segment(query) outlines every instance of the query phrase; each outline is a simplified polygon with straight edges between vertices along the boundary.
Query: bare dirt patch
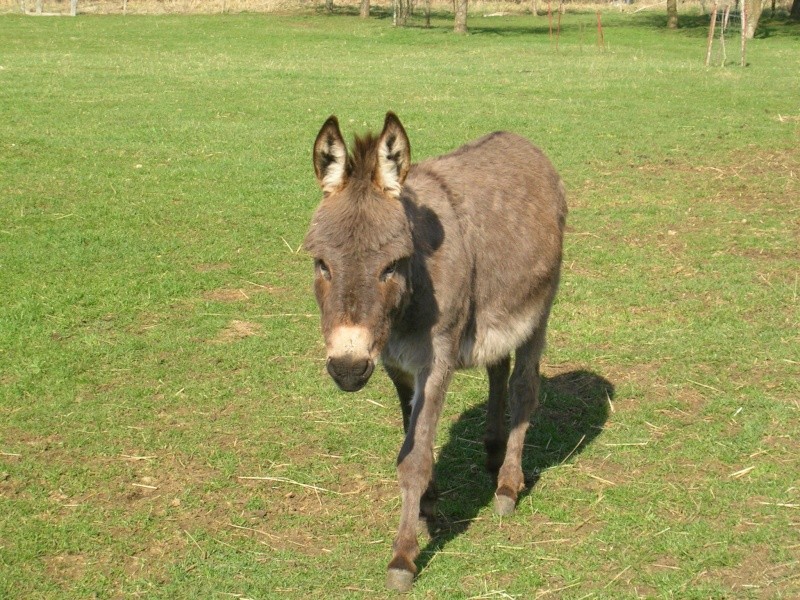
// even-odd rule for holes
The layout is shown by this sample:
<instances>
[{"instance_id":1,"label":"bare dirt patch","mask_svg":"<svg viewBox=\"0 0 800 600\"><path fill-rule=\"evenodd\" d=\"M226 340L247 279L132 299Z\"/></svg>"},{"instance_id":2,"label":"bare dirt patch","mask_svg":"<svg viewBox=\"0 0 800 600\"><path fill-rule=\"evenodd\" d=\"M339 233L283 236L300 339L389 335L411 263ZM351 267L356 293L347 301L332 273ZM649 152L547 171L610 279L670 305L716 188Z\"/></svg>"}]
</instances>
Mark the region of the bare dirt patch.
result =
<instances>
[{"instance_id":1,"label":"bare dirt patch","mask_svg":"<svg viewBox=\"0 0 800 600\"><path fill-rule=\"evenodd\" d=\"M240 288L235 289L231 288L221 288L223 289L214 290L204 293L202 297L206 300L217 302L233 302L250 300L252 292L249 294Z\"/></svg>"},{"instance_id":2,"label":"bare dirt patch","mask_svg":"<svg viewBox=\"0 0 800 600\"><path fill-rule=\"evenodd\" d=\"M770 549L764 545L753 547L750 553L739 562L736 566L710 569L698 575L698 579L715 581L720 582L735 595L739 593L753 595L758 598L768 599L775 598L796 598L800 593L800 556L796 555L793 559L777 564L770 560Z\"/></svg>"},{"instance_id":3,"label":"bare dirt patch","mask_svg":"<svg viewBox=\"0 0 800 600\"><path fill-rule=\"evenodd\" d=\"M294 551L306 556L319 556L324 550L324 539L317 536L306 527L275 528L273 520L268 518L261 518L257 515L253 515L243 523L235 523L229 520L225 523L219 523L233 539L247 540L261 546L263 551ZM291 519L292 513L284 513L280 516L284 521ZM303 512L299 514L307 514Z\"/></svg>"},{"instance_id":4,"label":"bare dirt patch","mask_svg":"<svg viewBox=\"0 0 800 600\"><path fill-rule=\"evenodd\" d=\"M80 580L86 572L89 560L84 554L64 554L52 556L44 557L45 568L49 576L58 582L64 584Z\"/></svg>"},{"instance_id":5,"label":"bare dirt patch","mask_svg":"<svg viewBox=\"0 0 800 600\"><path fill-rule=\"evenodd\" d=\"M288 291L287 288L251 283L246 286L229 288L221 288L205 292L202 296L204 300L223 303L238 302L245 302L250 301L253 296L264 294L268 294L273 295Z\"/></svg>"},{"instance_id":6,"label":"bare dirt patch","mask_svg":"<svg viewBox=\"0 0 800 600\"><path fill-rule=\"evenodd\" d=\"M231 269L231 263L203 263L195 265L194 268L197 272L202 273L212 272L217 271L223 271Z\"/></svg>"},{"instance_id":7,"label":"bare dirt patch","mask_svg":"<svg viewBox=\"0 0 800 600\"><path fill-rule=\"evenodd\" d=\"M229 343L257 335L261 332L262 325L246 321L236 320L232 320L211 342L220 344Z\"/></svg>"}]
</instances>

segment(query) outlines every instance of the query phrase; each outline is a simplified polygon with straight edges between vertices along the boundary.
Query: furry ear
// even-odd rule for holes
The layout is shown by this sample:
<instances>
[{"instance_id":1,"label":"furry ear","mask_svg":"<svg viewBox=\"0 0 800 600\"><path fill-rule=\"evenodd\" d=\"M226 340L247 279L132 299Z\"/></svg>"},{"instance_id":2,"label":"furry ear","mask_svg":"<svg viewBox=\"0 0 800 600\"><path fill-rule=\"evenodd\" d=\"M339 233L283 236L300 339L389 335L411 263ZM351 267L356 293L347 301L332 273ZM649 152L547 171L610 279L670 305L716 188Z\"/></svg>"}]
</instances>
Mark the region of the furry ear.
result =
<instances>
[{"instance_id":1,"label":"furry ear","mask_svg":"<svg viewBox=\"0 0 800 600\"><path fill-rule=\"evenodd\" d=\"M399 197L402 187L410 168L411 163L410 144L408 137L398 117L392 112L387 112L383 130L379 137L378 144L378 167L375 174L375 180L379 187L395 198Z\"/></svg>"},{"instance_id":2,"label":"furry ear","mask_svg":"<svg viewBox=\"0 0 800 600\"><path fill-rule=\"evenodd\" d=\"M313 160L316 177L324 192L329 193L341 188L346 182L347 176L346 171L347 151L345 143L339 128L338 121L335 116L330 116L323 125L315 141L313 151Z\"/></svg>"}]
</instances>

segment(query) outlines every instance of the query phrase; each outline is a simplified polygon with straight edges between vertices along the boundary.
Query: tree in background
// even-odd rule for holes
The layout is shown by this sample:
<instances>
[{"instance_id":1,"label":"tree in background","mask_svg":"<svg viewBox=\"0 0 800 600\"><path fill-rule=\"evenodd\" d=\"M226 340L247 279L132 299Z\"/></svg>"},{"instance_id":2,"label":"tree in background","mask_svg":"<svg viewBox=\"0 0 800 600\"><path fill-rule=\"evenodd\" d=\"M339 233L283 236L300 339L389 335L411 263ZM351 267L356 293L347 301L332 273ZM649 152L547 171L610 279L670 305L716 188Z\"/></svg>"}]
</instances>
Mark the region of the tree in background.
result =
<instances>
[{"instance_id":1,"label":"tree in background","mask_svg":"<svg viewBox=\"0 0 800 600\"><path fill-rule=\"evenodd\" d=\"M744 5L743 7L746 12L746 39L752 39L758 24L759 19L761 15L763 7L763 0L744 0Z\"/></svg>"},{"instance_id":2,"label":"tree in background","mask_svg":"<svg viewBox=\"0 0 800 600\"><path fill-rule=\"evenodd\" d=\"M368 18L369 16L370 0L361 0L360 5L360 18Z\"/></svg>"},{"instance_id":3,"label":"tree in background","mask_svg":"<svg viewBox=\"0 0 800 600\"><path fill-rule=\"evenodd\" d=\"M794 0L791 8L790 15L792 19L800 20L800 0Z\"/></svg>"},{"instance_id":4,"label":"tree in background","mask_svg":"<svg viewBox=\"0 0 800 600\"><path fill-rule=\"evenodd\" d=\"M455 17L454 32L460 34L467 34L467 16L468 0L455 0L456 7L455 8Z\"/></svg>"},{"instance_id":5,"label":"tree in background","mask_svg":"<svg viewBox=\"0 0 800 600\"><path fill-rule=\"evenodd\" d=\"M392 4L393 8L393 14L392 21L394 26L406 26L409 19L412 15L414 7L414 0L393 0ZM467 0L455 0L456 4L455 25L453 30L457 33L467 33L466 24ZM424 0L424 5L425 27L430 27L430 6L431 0ZM361 17L368 17L369 5L369 0L361 0Z\"/></svg>"},{"instance_id":6,"label":"tree in background","mask_svg":"<svg viewBox=\"0 0 800 600\"><path fill-rule=\"evenodd\" d=\"M667 27L670 29L676 29L678 26L677 0L667 0L667 14L668 18L667 23Z\"/></svg>"},{"instance_id":7,"label":"tree in background","mask_svg":"<svg viewBox=\"0 0 800 600\"><path fill-rule=\"evenodd\" d=\"M405 26L412 11L412 0L393 0L393 25L398 26Z\"/></svg>"}]
</instances>

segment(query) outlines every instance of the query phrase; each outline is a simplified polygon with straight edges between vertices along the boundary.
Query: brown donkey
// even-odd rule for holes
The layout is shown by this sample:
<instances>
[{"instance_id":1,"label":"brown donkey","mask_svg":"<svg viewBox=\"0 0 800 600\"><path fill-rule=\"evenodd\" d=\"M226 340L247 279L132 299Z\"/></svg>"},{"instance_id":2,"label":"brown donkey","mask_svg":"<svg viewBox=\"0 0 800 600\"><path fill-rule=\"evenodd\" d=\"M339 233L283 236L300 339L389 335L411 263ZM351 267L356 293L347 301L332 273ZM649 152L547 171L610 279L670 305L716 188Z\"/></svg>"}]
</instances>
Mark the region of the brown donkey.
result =
<instances>
[{"instance_id":1,"label":"brown donkey","mask_svg":"<svg viewBox=\"0 0 800 600\"><path fill-rule=\"evenodd\" d=\"M389 112L380 135L357 138L349 154L335 117L327 119L312 149L315 172L324 194L305 239L305 247L314 258L316 277L314 286L327 350L327 370L342 390L354 392L366 385L380 356L400 398L405 434L397 462L402 501L400 522L387 577L388 588L410 590L416 570L418 519L432 520L436 493L433 482L434 438L449 382L455 369L485 365L489 377L486 446L488 469L496 475L495 512L510 516L525 482L521 462L525 433L538 400L540 357L544 346L546 325L559 280L566 212L565 191L559 175L543 153L522 137L506 132L492 133L449 154L412 165L408 137L397 116ZM510 397L510 430L506 423L506 396ZM516 359L511 372L511 351Z\"/></svg>"}]
</instances>

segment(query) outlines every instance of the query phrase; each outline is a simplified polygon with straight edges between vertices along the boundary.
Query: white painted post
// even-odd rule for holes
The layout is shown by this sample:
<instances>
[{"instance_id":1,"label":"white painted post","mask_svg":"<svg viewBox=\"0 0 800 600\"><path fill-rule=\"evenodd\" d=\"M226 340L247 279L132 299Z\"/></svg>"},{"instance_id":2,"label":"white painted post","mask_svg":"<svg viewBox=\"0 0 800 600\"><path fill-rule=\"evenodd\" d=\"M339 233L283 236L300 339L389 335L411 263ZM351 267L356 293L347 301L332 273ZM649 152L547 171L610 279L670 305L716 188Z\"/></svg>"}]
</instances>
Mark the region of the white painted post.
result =
<instances>
[{"instance_id":1,"label":"white painted post","mask_svg":"<svg viewBox=\"0 0 800 600\"><path fill-rule=\"evenodd\" d=\"M741 66L744 67L746 66L746 43L747 19L746 2L743 1L741 4L740 16L741 26Z\"/></svg>"},{"instance_id":2,"label":"white painted post","mask_svg":"<svg viewBox=\"0 0 800 600\"><path fill-rule=\"evenodd\" d=\"M726 30L730 12L730 5L725 5L724 12L722 20L722 24L720 28L720 40L722 52L721 66L724 67L726 62L727 54L726 56L725 35Z\"/></svg>"},{"instance_id":3,"label":"white painted post","mask_svg":"<svg viewBox=\"0 0 800 600\"><path fill-rule=\"evenodd\" d=\"M76 16L77 12L77 6L78 0L70 0L70 13L72 17Z\"/></svg>"}]
</instances>

